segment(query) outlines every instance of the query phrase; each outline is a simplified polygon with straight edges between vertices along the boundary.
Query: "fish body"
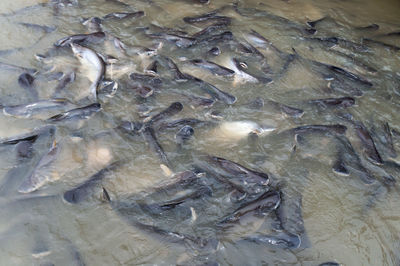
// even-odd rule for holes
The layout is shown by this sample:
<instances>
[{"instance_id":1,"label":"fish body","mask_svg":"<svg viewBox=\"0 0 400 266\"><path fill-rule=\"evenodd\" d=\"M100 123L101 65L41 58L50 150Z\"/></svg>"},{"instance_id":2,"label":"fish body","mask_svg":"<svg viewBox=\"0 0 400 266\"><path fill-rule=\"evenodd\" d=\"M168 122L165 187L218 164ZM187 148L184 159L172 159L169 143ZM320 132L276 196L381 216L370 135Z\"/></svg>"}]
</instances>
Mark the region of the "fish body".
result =
<instances>
[{"instance_id":1,"label":"fish body","mask_svg":"<svg viewBox=\"0 0 400 266\"><path fill-rule=\"evenodd\" d=\"M97 88L100 82L103 78L105 73L105 67L104 63L100 57L98 56L96 52L90 49L80 45L72 43L71 45L73 53L77 56L80 62L88 67L92 70L91 74L89 78L92 83L89 89L90 94L89 99L93 101L97 101Z\"/></svg>"},{"instance_id":2,"label":"fish body","mask_svg":"<svg viewBox=\"0 0 400 266\"><path fill-rule=\"evenodd\" d=\"M50 149L40 160L31 174L23 182L19 187L18 192L23 193L29 193L34 191L40 188L44 185L51 180L51 172L49 168L53 162L56 158L59 151L59 147L55 141Z\"/></svg>"},{"instance_id":3,"label":"fish body","mask_svg":"<svg viewBox=\"0 0 400 266\"><path fill-rule=\"evenodd\" d=\"M5 106L3 109L3 113L10 116L27 118L30 117L33 113L38 112L44 110L53 109L66 106L69 102L68 100L60 98L55 98L57 99L43 100L27 104L11 106Z\"/></svg>"},{"instance_id":4,"label":"fish body","mask_svg":"<svg viewBox=\"0 0 400 266\"><path fill-rule=\"evenodd\" d=\"M62 113L49 118L47 121L52 122L58 122L67 120L78 119L87 119L91 117L94 114L100 111L101 110L101 106L99 103L95 103L84 107L73 109Z\"/></svg>"}]
</instances>

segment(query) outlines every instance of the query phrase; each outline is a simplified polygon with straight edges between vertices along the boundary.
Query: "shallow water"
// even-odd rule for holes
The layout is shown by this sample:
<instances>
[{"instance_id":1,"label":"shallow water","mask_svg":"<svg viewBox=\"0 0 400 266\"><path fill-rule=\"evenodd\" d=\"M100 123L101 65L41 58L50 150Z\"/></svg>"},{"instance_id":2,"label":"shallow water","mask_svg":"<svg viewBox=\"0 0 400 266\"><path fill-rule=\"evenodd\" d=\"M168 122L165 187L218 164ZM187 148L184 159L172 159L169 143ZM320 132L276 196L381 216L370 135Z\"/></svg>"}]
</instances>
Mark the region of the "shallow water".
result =
<instances>
[{"instance_id":1,"label":"shallow water","mask_svg":"<svg viewBox=\"0 0 400 266\"><path fill-rule=\"evenodd\" d=\"M0 265L198 265L214 262L224 265L318 265L324 262L336 262L342 265L400 265L400 237L399 158L382 143L384 122L391 126L394 149L400 151L400 122L398 114L400 97L400 36L384 34L400 30L400 2L395 0L375 1L313 1L309 0L239 1L236 6L228 1L213 0L203 5L190 0L174 1L118 1L90 0L61 4L69 1L3 1L0 5L1 38L0 43L0 62L36 69L33 87L41 100L53 97L58 80L50 77L53 72L76 73L76 80L65 87L57 96L68 99L75 108L89 104L90 69L84 67L73 54L70 48L51 50L54 42L66 36L90 32L80 21L91 16L103 17L112 12L144 11L144 17L106 20L102 24L103 30L110 36L118 37L126 46L126 52L120 52L109 39L97 44L84 44L98 53L116 57L118 62L107 65L105 77L119 82L118 90L112 97L100 89L97 97L103 109L88 119L56 123L55 136L43 135L33 144L31 157L19 158L17 145L0 145L0 238ZM121 207L169 200L185 192L152 194L155 189L171 179L156 153L151 150L141 134L131 134L115 128L124 121L142 122L177 101L183 103L183 110L166 121L182 118L195 118L208 122L194 127L194 137L180 147L176 143L175 135L179 129L156 129L156 135L168 158L172 174L190 170L203 161L205 154L226 158L256 171L267 173L271 179L271 189L281 189L288 201L301 204L305 230L300 248L288 249L249 242L243 239L257 233L272 233L273 215L249 217L225 232L215 224L243 204L231 202L232 188L220 182L209 173L199 177L213 193L184 203L161 214L150 214L140 208L125 210ZM217 9L220 15L232 18L231 24L214 32L232 31L234 39L215 43L205 42L186 48L177 47L173 42L152 38L145 34L163 32L156 26L186 31L189 37L211 23L188 24L183 21L184 17L201 15ZM7 106L29 103L37 100L31 92L19 85L18 78L23 71L0 66L0 105ZM0 139L7 138L25 133L47 124L46 119L70 108L71 106L37 113L28 118L13 117L0 113ZM192 80L176 81L164 58L170 57L183 72L201 79L236 97L234 105L216 101L210 109L197 105L189 96L213 97ZM48 151L54 138L60 150L53 162L45 170L49 181L36 191L26 194L19 193L18 188ZM142 73L155 59L159 62L158 73L163 83L146 99L141 98L129 83L129 73ZM71 204L63 199L63 193L83 183L101 169L116 161L121 162L118 167L107 172L104 178L82 202ZM216 247L200 249L144 230L132 221L137 221L167 230L205 239L219 240ZM214 75L209 71L193 66L188 60L202 58L233 69L232 56L246 63L248 72L259 80L240 73L227 77ZM353 122L342 118L344 113L349 113L369 130L384 164L376 165L367 159ZM344 137L326 133L306 132L296 139L290 129L305 125L328 125L341 124L348 127ZM310 104L309 100L346 96L355 98L355 105L347 108ZM348 176L339 175L331 170L340 152L344 152L351 170ZM333 65L369 81L371 86L327 69L326 64ZM305 110L301 117L286 115L281 108L268 100ZM271 42L280 52L269 46L261 45L248 36L253 29ZM251 43L263 56L241 52L238 43ZM263 108L250 108L249 103L257 97L264 98ZM307 21L314 21L326 18L315 25L316 34L307 33ZM376 180L371 184L364 183L361 176L367 170ZM51 32L21 24L29 23L53 27ZM223 52L216 57L206 52L216 45ZM270 128L256 138L249 136L250 131ZM331 37L339 38L336 46L320 40ZM104 199L102 187L109 193L111 203ZM153 53L140 53L143 47L153 49ZM379 29L360 29L378 23ZM217 112L223 119L210 117L212 111ZM35 54L47 55L44 60L37 60ZM364 37L380 43L362 42ZM267 84L260 82L261 78L273 80ZM150 114L142 115L140 110L148 110ZM355 149L348 149L347 139ZM396 182L388 182L389 174ZM286 61L291 54L295 60Z\"/></svg>"}]
</instances>

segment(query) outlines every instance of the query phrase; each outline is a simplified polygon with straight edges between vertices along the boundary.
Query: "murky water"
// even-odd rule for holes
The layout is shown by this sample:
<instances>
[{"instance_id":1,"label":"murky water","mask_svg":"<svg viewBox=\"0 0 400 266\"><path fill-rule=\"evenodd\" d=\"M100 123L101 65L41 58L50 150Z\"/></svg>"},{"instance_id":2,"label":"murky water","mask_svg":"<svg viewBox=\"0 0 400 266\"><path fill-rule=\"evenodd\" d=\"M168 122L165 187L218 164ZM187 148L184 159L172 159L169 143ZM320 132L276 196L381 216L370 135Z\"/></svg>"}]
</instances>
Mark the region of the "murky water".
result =
<instances>
[{"instance_id":1,"label":"murky water","mask_svg":"<svg viewBox=\"0 0 400 266\"><path fill-rule=\"evenodd\" d=\"M400 195L399 191L400 109L400 2L395 0L375 1L317 1L305 0L243 1L235 2L212 0L204 5L195 0L169 1L89 0L85 1L2 1L0 5L1 38L0 45L0 101L3 111L0 117L0 165L0 265L308 265L317 265L328 262L344 265L400 265ZM99 85L97 99L102 109L82 119L46 120L64 111L89 105L90 87L95 78L94 65L77 58L68 45L55 49L53 43L67 36L97 32L82 21L91 17L101 17L101 29L107 36L97 42L79 43L95 51L107 62L104 80L117 81L117 92ZM252 190L250 184L227 183L222 168L212 164L206 155L222 157L255 171L268 174L270 181L262 190L279 191L281 199L278 209L263 214L251 212L229 226L220 227L222 219L260 196L264 192ZM10 114L10 106L31 103L52 98L66 98L68 104L21 115ZM156 121L155 116L177 100L184 106L172 116ZM193 63L192 59L205 59L230 69L229 74L220 69L208 70ZM44 181L29 193L21 193L21 185L33 175ZM185 125L193 126L194 134L181 144L176 134ZM356 102L340 105L314 100L340 97ZM4 140L32 132L38 137L6 144ZM329 130L293 129L304 125L337 125ZM191 23L184 17L194 17L217 10L207 20ZM168 186L185 171L194 180ZM106 16L114 12L133 12L144 11L126 18ZM199 119L202 123L186 122L174 127L170 122L184 118ZM246 170L231 169L230 178L241 180ZM128 121L135 122L138 129L120 128ZM151 128L164 152L160 152L151 135ZM249 241L264 235L269 243ZM203 34L197 33L211 24L215 26ZM23 73L30 73L33 83L23 77ZM221 50L218 56L209 52L212 48ZM169 60L173 61L183 74L179 74ZM129 77L132 72L147 75ZM49 149L56 144L56 152ZM73 188L86 184L77 191Z\"/></svg>"}]
</instances>

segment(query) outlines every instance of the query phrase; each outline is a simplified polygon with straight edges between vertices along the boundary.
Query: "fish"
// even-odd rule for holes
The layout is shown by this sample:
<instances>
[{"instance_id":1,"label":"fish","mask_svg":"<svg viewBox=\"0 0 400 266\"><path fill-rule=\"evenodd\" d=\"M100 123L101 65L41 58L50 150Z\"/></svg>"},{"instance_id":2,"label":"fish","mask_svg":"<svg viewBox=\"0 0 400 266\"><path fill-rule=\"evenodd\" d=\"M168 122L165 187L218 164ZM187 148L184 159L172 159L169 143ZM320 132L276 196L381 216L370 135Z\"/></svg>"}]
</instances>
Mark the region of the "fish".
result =
<instances>
[{"instance_id":1,"label":"fish","mask_svg":"<svg viewBox=\"0 0 400 266\"><path fill-rule=\"evenodd\" d=\"M376 40L368 38L363 38L362 41L363 44L370 46L375 46L382 47L395 52L400 51L400 47L398 46L386 43Z\"/></svg>"},{"instance_id":2,"label":"fish","mask_svg":"<svg viewBox=\"0 0 400 266\"><path fill-rule=\"evenodd\" d=\"M301 126L291 129L294 133L295 134L300 134L310 132L325 132L341 135L345 134L347 127L343 125L337 124L333 124L335 125L311 125Z\"/></svg>"},{"instance_id":3,"label":"fish","mask_svg":"<svg viewBox=\"0 0 400 266\"><path fill-rule=\"evenodd\" d=\"M48 152L43 156L41 158L35 167L33 171L22 183L18 189L18 192L23 193L30 193L37 190L43 186L51 180L51 169L51 165L56 159L59 152L59 145L54 141Z\"/></svg>"},{"instance_id":4,"label":"fish","mask_svg":"<svg viewBox=\"0 0 400 266\"><path fill-rule=\"evenodd\" d=\"M134 12L116 12L110 13L104 16L103 19L123 19L138 18L143 16L146 14L142 11L138 11Z\"/></svg>"},{"instance_id":5,"label":"fish","mask_svg":"<svg viewBox=\"0 0 400 266\"><path fill-rule=\"evenodd\" d=\"M19 135L6 138L0 139L0 145L14 145L24 141L29 141L34 142L39 136L47 134L51 135L51 136L55 134L56 127L49 125L46 126L42 126L42 127L35 128L30 132Z\"/></svg>"},{"instance_id":6,"label":"fish","mask_svg":"<svg viewBox=\"0 0 400 266\"><path fill-rule=\"evenodd\" d=\"M169 129L174 129L178 127L187 126L185 125L191 126L202 125L208 122L204 121L194 118L182 118L184 119L180 119L168 122L164 122L160 124L159 129L161 131Z\"/></svg>"},{"instance_id":7,"label":"fish","mask_svg":"<svg viewBox=\"0 0 400 266\"><path fill-rule=\"evenodd\" d=\"M171 104L165 109L159 113L153 116L147 121L145 121L146 123L146 125L150 126L155 124L170 117L175 115L183 110L183 104L179 102L175 102Z\"/></svg>"},{"instance_id":8,"label":"fish","mask_svg":"<svg viewBox=\"0 0 400 266\"><path fill-rule=\"evenodd\" d=\"M77 44L92 43L96 44L100 43L104 41L107 35L103 32L92 32L94 33L84 34L78 34L65 37L55 42L54 45L56 47L66 47L71 45L72 44Z\"/></svg>"},{"instance_id":9,"label":"fish","mask_svg":"<svg viewBox=\"0 0 400 266\"><path fill-rule=\"evenodd\" d=\"M153 128L147 125L144 125L142 132L141 132L143 137L149 146L151 150L157 154L163 164L169 166L171 165L165 152L161 145L159 144L157 139Z\"/></svg>"},{"instance_id":10,"label":"fish","mask_svg":"<svg viewBox=\"0 0 400 266\"><path fill-rule=\"evenodd\" d=\"M235 74L235 71L232 70L228 68L224 67L212 62L201 59L195 59L188 61L195 66L208 70L215 75L224 76L231 76Z\"/></svg>"},{"instance_id":11,"label":"fish","mask_svg":"<svg viewBox=\"0 0 400 266\"><path fill-rule=\"evenodd\" d=\"M194 24L208 22L215 22L215 21L219 22L223 22L229 24L230 24L231 20L231 18L229 17L216 15L218 14L216 12L213 12L193 17L185 17L184 16L183 21L189 24Z\"/></svg>"},{"instance_id":12,"label":"fish","mask_svg":"<svg viewBox=\"0 0 400 266\"><path fill-rule=\"evenodd\" d=\"M23 88L29 91L29 92L32 96L34 99L38 99L38 93L34 87L34 83L35 79L32 75L26 72L27 73L22 73L18 78L18 84Z\"/></svg>"},{"instance_id":13,"label":"fish","mask_svg":"<svg viewBox=\"0 0 400 266\"><path fill-rule=\"evenodd\" d=\"M296 249L300 247L301 243L301 239L298 235L287 232L281 231L283 232L278 232L270 234L261 234L253 236L250 236L243 238L244 240L257 243L260 244L268 245L273 247L285 249Z\"/></svg>"},{"instance_id":14,"label":"fish","mask_svg":"<svg viewBox=\"0 0 400 266\"><path fill-rule=\"evenodd\" d=\"M96 53L96 52L88 48L72 43L71 46L73 52L78 58L81 63L90 67L93 71L89 77L89 79L92 83L89 89L90 94L89 99L93 101L97 101L97 89L100 82L103 78L105 73L105 67L104 63Z\"/></svg>"},{"instance_id":15,"label":"fish","mask_svg":"<svg viewBox=\"0 0 400 266\"><path fill-rule=\"evenodd\" d=\"M250 213L251 214L261 216L265 216L269 213L275 210L279 205L281 200L279 192L271 190L271 191L266 192L254 200L246 203L227 216L221 219L221 221L216 225L223 226L238 222L243 216Z\"/></svg>"},{"instance_id":16,"label":"fish","mask_svg":"<svg viewBox=\"0 0 400 266\"><path fill-rule=\"evenodd\" d=\"M224 22L218 22L213 24L209 26L208 26L200 31L197 32L192 35L193 38L201 39L210 34L215 32L217 30L225 28L229 25L228 24Z\"/></svg>"},{"instance_id":17,"label":"fish","mask_svg":"<svg viewBox=\"0 0 400 266\"><path fill-rule=\"evenodd\" d=\"M355 103L355 99L352 97L342 97L338 98L330 98L320 99L310 100L309 103L318 105L325 108L329 106L331 106L345 108L353 106Z\"/></svg>"},{"instance_id":18,"label":"fish","mask_svg":"<svg viewBox=\"0 0 400 266\"><path fill-rule=\"evenodd\" d=\"M373 163L377 165L382 165L383 161L379 153L376 148L375 144L370 134L362 122L355 122L354 125L356 132L357 135L363 146L363 151L367 158Z\"/></svg>"},{"instance_id":19,"label":"fish","mask_svg":"<svg viewBox=\"0 0 400 266\"><path fill-rule=\"evenodd\" d=\"M184 144L194 135L194 130L191 126L187 125L185 125L176 133L175 138L176 141L179 146L183 145Z\"/></svg>"},{"instance_id":20,"label":"fish","mask_svg":"<svg viewBox=\"0 0 400 266\"><path fill-rule=\"evenodd\" d=\"M83 202L89 198L93 193L105 177L107 176L116 169L121 166L125 162L121 161L116 161L109 164L105 167L96 173L87 180L78 186L67 191L63 195L63 199L67 202L73 204L79 204Z\"/></svg>"},{"instance_id":21,"label":"fish","mask_svg":"<svg viewBox=\"0 0 400 266\"><path fill-rule=\"evenodd\" d=\"M257 97L250 102L246 105L246 106L252 109L261 109L266 105L271 106L276 109L282 112L282 114L296 118L302 117L304 113L305 112L301 109L295 108L269 99L265 100L261 97Z\"/></svg>"},{"instance_id":22,"label":"fish","mask_svg":"<svg viewBox=\"0 0 400 266\"><path fill-rule=\"evenodd\" d=\"M334 173L344 176L354 175L358 177L364 184L368 185L376 183L376 179L362 164L361 160L348 139L344 136L336 136L335 140L338 144L336 154L337 157L334 162L332 169Z\"/></svg>"},{"instance_id":23,"label":"fish","mask_svg":"<svg viewBox=\"0 0 400 266\"><path fill-rule=\"evenodd\" d=\"M83 25L87 27L90 32L90 33L101 32L103 31L102 26L102 19L98 17L89 17L91 18L86 18L81 21Z\"/></svg>"},{"instance_id":24,"label":"fish","mask_svg":"<svg viewBox=\"0 0 400 266\"><path fill-rule=\"evenodd\" d=\"M76 77L75 72L73 71L70 72L66 74L62 74L64 75L62 76L54 90L53 97L58 95L63 90L64 90L67 85L74 82Z\"/></svg>"},{"instance_id":25,"label":"fish","mask_svg":"<svg viewBox=\"0 0 400 266\"><path fill-rule=\"evenodd\" d=\"M17 117L28 118L32 116L35 113L45 110L61 108L66 106L69 102L67 99L59 98L54 98L56 99L44 100L43 100L26 104L11 106L4 106L3 108L3 112L5 115Z\"/></svg>"},{"instance_id":26,"label":"fish","mask_svg":"<svg viewBox=\"0 0 400 266\"><path fill-rule=\"evenodd\" d=\"M259 76L256 76L250 73L247 69L248 67L246 63L236 58L232 58L233 65L235 66L234 71L248 82L260 82L264 84L268 84L272 82L273 81L271 78Z\"/></svg>"},{"instance_id":27,"label":"fish","mask_svg":"<svg viewBox=\"0 0 400 266\"><path fill-rule=\"evenodd\" d=\"M31 68L23 67L7 63L1 62L0 63L0 68L5 70L21 72L25 72L29 74L30 74L30 76L34 75L38 70Z\"/></svg>"},{"instance_id":28,"label":"fish","mask_svg":"<svg viewBox=\"0 0 400 266\"><path fill-rule=\"evenodd\" d=\"M62 122L67 120L80 119L88 119L93 115L98 112L101 111L101 105L98 103L94 103L87 106L73 109L51 117L46 120L49 122Z\"/></svg>"},{"instance_id":29,"label":"fish","mask_svg":"<svg viewBox=\"0 0 400 266\"><path fill-rule=\"evenodd\" d=\"M210 156L209 155L208 160L217 164L224 171L230 175L236 176L234 177L243 179L243 183L256 184L264 186L268 185L270 180L268 174L262 172L258 172L245 167L239 164L229 160L220 157Z\"/></svg>"},{"instance_id":30,"label":"fish","mask_svg":"<svg viewBox=\"0 0 400 266\"><path fill-rule=\"evenodd\" d=\"M214 56L217 56L221 54L221 51L219 47L214 47L210 49L207 53Z\"/></svg>"},{"instance_id":31,"label":"fish","mask_svg":"<svg viewBox=\"0 0 400 266\"><path fill-rule=\"evenodd\" d=\"M56 30L58 28L54 26L53 27L49 26L36 24L32 23L23 23L21 22L17 24L19 24L25 27L30 28L35 30L44 31L46 33L50 33Z\"/></svg>"},{"instance_id":32,"label":"fish","mask_svg":"<svg viewBox=\"0 0 400 266\"><path fill-rule=\"evenodd\" d=\"M386 122L381 124L379 132L377 130L374 125L372 129L371 128L371 133L373 137L377 139L382 146L384 150L384 154L385 152L390 157L395 158L397 157L397 153L395 148L394 148L392 131L390 126L388 122Z\"/></svg>"},{"instance_id":33,"label":"fish","mask_svg":"<svg viewBox=\"0 0 400 266\"><path fill-rule=\"evenodd\" d=\"M230 31L226 31L219 34L212 35L204 38L197 38L195 44L202 44L209 45L214 44L214 45L218 43L230 41L234 39L233 33Z\"/></svg>"},{"instance_id":34,"label":"fish","mask_svg":"<svg viewBox=\"0 0 400 266\"><path fill-rule=\"evenodd\" d=\"M196 39L191 37L184 36L170 33L160 32L162 33L156 33L148 34L149 37L157 39L162 39L171 42L173 42L177 47L182 48L188 48L192 46L196 43Z\"/></svg>"},{"instance_id":35,"label":"fish","mask_svg":"<svg viewBox=\"0 0 400 266\"><path fill-rule=\"evenodd\" d=\"M237 98L233 95L231 95L231 94L221 90L215 86L211 84L197 78L194 80L199 84L201 89L210 94L213 98L221 101L225 103L226 104L230 105L234 104L237 100Z\"/></svg>"}]
</instances>

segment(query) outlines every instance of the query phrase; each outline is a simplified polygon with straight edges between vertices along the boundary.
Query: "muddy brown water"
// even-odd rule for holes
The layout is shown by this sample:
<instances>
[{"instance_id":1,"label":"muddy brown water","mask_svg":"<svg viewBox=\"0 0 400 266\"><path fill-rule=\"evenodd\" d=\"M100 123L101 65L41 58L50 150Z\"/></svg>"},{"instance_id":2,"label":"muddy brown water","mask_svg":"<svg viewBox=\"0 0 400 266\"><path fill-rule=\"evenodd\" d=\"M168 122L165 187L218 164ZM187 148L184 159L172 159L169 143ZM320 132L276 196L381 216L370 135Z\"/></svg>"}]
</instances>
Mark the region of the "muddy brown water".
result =
<instances>
[{"instance_id":1,"label":"muddy brown water","mask_svg":"<svg viewBox=\"0 0 400 266\"><path fill-rule=\"evenodd\" d=\"M50 99L58 81L49 78L51 73L75 71L77 79L61 92L61 97L69 99L74 106L79 107L88 94L90 69L85 69L67 46L39 62L34 55L44 54L52 48L54 42L66 36L89 32L81 22L83 18L104 16L113 12L145 11L143 17L103 21L103 30L121 40L126 46L127 54L122 54L110 41L87 45L98 53L116 57L119 61L106 67L106 78L118 81L120 86L113 98L100 91L98 97L103 109L87 120L56 124L55 139L60 149L56 159L45 171L49 181L35 192L22 195L17 189L51 145L48 137L39 138L33 146L31 158L18 158L15 145L0 146L1 207L0 212L0 265L197 265L214 262L224 265L318 265L325 262L335 262L341 265L399 265L400 261L400 167L389 168L388 164L400 163L397 154L391 155L379 141L383 135L382 125L387 122L392 129L394 149L400 152L400 115L400 48L400 35L385 33L400 32L400 2L396 0L369 1L349 0L321 1L304 0L242 1L235 2L212 0L206 5L189 0L119 1L89 0L71 1L3 0L0 4L0 62L37 69L33 86L40 99ZM212 196L189 201L186 208L178 208L156 217L138 211L134 218L167 230L204 238L219 239L218 245L210 250L197 250L146 232L115 211L115 205L128 199L135 202L171 177L160 166L160 160L140 135L134 136L114 129L123 121L143 121L139 109L147 108L153 116L177 100L183 103L183 110L171 119L190 117L213 122L194 127L194 137L179 149L174 138L177 129L155 132L171 163L171 171L175 173L192 169L198 154L210 154L228 159L258 171L268 173L276 186L287 188L289 198L301 195L302 213L308 245L297 249L286 249L243 241L245 237L267 229L271 217L255 217L221 234L216 222L239 206L229 202L230 190L215 181L211 182ZM182 94L211 97L192 82L176 82L166 69L159 70L164 84L146 99L141 99L127 84L129 73L142 73L154 59L162 60L163 56L171 57L181 71L202 79L235 96L237 101L230 105L218 101L210 108L196 107ZM231 31L235 39L216 43L205 43L182 49L168 41L150 38L145 33L162 32L156 26L182 30L191 35L203 29L208 23L187 24L183 17L200 15L217 9L220 15L230 17L233 21L224 29ZM362 182L355 171L344 177L331 170L341 145L331 134L307 133L296 143L292 135L283 131L302 125L339 123L347 126L346 135L362 164L377 180L371 186ZM83 203L71 204L63 200L62 193L80 184L112 161L125 161L120 166L108 173L101 184L110 194L111 204L101 198L101 190L97 189ZM2 68L0 72L0 104L7 106L36 101L31 93L19 85L18 78L23 71ZM0 114L0 138L6 138L18 135L47 124L46 119L62 111L49 110L24 119ZM203 58L232 69L232 56L245 61L251 74L271 78L273 82L266 84L237 73L232 77L217 76L190 64L187 60ZM257 47L268 63L270 71L263 71L263 58L240 52L238 42L251 42L248 33L254 29L285 54L297 55L284 72L285 59L270 48ZM340 117L340 113L349 113L370 131L385 165L375 165L365 158L362 146L352 123ZM372 86L363 86L347 77L340 90L332 89L332 73L314 61L339 67L371 82ZM308 104L309 100L344 96L356 98L356 105L346 108L324 107ZM304 110L304 115L296 118L285 115L267 99ZM255 140L248 136L254 124L276 130L261 135ZM247 104L257 97L263 98L266 105L261 109L250 109ZM316 34L306 34L307 21L322 20L315 25ZM155 54L138 54L136 46L155 49ZM318 40L334 36L340 42L334 46ZM54 29L49 32L20 23L44 25ZM223 53L214 57L206 52L217 45ZM364 42L364 50L356 47L364 37L378 42ZM213 110L222 115L222 120L209 117ZM388 184L385 179L389 172L396 182ZM372 24L378 24L380 29L361 29ZM356 87L363 94L358 96L349 87Z\"/></svg>"}]
</instances>

